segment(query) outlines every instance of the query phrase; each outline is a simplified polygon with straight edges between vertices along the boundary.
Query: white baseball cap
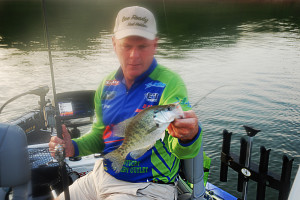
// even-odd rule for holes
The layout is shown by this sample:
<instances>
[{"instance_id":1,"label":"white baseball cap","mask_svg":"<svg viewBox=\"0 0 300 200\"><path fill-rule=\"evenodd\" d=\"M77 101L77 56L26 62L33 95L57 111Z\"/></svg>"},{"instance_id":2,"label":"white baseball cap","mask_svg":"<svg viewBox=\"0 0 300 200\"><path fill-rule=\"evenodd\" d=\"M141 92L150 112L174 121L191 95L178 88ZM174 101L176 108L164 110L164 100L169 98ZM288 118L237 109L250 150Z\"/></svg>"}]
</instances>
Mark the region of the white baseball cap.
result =
<instances>
[{"instance_id":1,"label":"white baseball cap","mask_svg":"<svg viewBox=\"0 0 300 200\"><path fill-rule=\"evenodd\" d=\"M114 35L117 39L121 39L130 36L140 36L148 39L151 40L155 39L157 32L156 23L153 13L148 10L142 7L137 6L133 6L131 7L127 7L120 10L117 16L114 29Z\"/></svg>"}]
</instances>

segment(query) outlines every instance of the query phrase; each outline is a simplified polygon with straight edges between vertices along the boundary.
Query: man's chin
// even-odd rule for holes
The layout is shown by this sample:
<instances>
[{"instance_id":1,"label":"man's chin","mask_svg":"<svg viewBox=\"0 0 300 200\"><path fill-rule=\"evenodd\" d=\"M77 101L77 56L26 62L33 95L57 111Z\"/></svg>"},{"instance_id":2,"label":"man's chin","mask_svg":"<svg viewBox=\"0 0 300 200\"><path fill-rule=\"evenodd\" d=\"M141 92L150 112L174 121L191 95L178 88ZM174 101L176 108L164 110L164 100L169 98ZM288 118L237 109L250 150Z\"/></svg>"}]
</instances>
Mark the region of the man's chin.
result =
<instances>
[{"instance_id":1,"label":"man's chin","mask_svg":"<svg viewBox=\"0 0 300 200\"><path fill-rule=\"evenodd\" d=\"M143 72L142 71L137 69L138 70L129 70L131 71L127 74L131 77L136 77L140 76Z\"/></svg>"}]
</instances>

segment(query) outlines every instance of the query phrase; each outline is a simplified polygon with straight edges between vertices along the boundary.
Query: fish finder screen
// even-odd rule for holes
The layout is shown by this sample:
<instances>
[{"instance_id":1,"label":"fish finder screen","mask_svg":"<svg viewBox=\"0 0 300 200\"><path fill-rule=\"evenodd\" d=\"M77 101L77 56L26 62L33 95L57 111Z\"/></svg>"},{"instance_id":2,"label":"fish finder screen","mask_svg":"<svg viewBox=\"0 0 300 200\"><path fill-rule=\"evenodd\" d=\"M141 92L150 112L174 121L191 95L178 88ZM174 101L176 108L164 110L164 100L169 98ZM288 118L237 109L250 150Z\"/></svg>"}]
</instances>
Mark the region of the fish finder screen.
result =
<instances>
[{"instance_id":1,"label":"fish finder screen","mask_svg":"<svg viewBox=\"0 0 300 200\"><path fill-rule=\"evenodd\" d=\"M72 106L72 103L70 102L59 102L59 106L60 116L72 116L74 114Z\"/></svg>"}]
</instances>

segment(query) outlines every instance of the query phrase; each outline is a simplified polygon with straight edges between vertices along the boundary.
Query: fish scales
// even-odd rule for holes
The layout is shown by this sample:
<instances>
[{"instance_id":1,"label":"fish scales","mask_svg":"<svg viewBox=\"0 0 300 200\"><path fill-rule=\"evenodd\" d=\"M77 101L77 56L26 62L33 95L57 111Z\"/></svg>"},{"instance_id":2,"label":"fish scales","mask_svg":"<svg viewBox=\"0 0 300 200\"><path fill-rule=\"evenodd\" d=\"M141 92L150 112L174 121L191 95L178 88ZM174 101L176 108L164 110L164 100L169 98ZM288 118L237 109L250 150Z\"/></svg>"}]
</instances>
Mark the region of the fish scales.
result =
<instances>
[{"instance_id":1,"label":"fish scales","mask_svg":"<svg viewBox=\"0 0 300 200\"><path fill-rule=\"evenodd\" d=\"M137 159L143 155L150 149L154 146L157 140L164 137L164 132L170 123L176 118L183 118L183 112L178 102L174 104L154 106L145 109L135 116L116 125L114 130L116 135L124 135L124 140L121 146L115 150L105 155L104 158L110 160L112 164L112 168L118 173L120 172L125 161L126 157L129 153L133 159Z\"/></svg>"}]
</instances>

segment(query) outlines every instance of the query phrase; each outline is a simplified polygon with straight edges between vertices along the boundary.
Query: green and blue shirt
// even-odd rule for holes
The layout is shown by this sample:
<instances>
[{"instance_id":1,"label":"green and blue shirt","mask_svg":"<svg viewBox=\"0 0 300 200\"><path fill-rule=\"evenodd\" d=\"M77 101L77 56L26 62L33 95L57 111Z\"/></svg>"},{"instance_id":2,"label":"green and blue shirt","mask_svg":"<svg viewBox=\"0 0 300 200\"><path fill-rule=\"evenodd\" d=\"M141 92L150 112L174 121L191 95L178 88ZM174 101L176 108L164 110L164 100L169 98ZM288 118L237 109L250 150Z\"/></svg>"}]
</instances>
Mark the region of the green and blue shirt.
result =
<instances>
[{"instance_id":1,"label":"green and blue shirt","mask_svg":"<svg viewBox=\"0 0 300 200\"><path fill-rule=\"evenodd\" d=\"M149 69L137 78L131 88L127 90L124 80L123 72L121 68L107 76L102 82L96 92L95 97L95 107L96 119L90 132L79 138L72 141L75 147L75 156L82 156L100 152L105 154L114 150L122 144L123 138L115 136L112 130L112 126L136 115L145 108L157 105L164 105L172 103L179 102L184 111L190 110L191 106L188 99L185 84L178 74L160 65L154 59ZM201 145L202 135L202 130L199 126L199 131L195 139L188 143L182 143L177 139L168 134L167 129L163 140L158 140L155 145L142 156L139 159L135 160L128 155L120 173L115 173L111 167L109 162L105 162L105 170L114 177L118 179L130 182L162 181L166 183L174 182L177 178L180 165L180 159L187 159L195 157L198 153Z\"/></svg>"}]
</instances>

